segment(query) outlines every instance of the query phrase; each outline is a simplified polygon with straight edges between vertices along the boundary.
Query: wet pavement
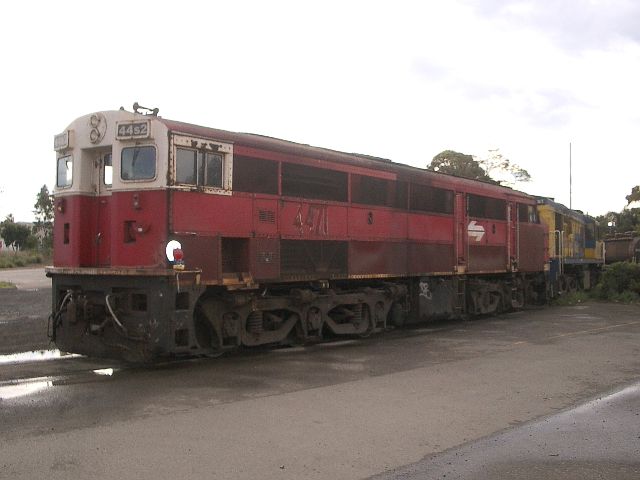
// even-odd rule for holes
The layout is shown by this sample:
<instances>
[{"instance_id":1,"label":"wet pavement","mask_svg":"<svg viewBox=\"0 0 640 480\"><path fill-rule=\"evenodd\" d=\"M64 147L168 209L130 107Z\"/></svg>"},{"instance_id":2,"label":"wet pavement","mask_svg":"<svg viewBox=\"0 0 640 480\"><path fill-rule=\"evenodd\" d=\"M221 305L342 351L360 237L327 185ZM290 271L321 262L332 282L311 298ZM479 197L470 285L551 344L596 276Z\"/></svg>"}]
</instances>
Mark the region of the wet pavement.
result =
<instances>
[{"instance_id":1,"label":"wet pavement","mask_svg":"<svg viewBox=\"0 0 640 480\"><path fill-rule=\"evenodd\" d=\"M580 428L572 435L570 421L535 422L640 380L640 309L636 306L597 304L530 310L491 318L431 324L420 328L387 332L367 339L349 339L318 345L285 349L255 349L216 359L193 359L142 368L114 362L36 353L34 358L0 356L0 478L180 478L363 478L386 471L403 478L402 465L416 465L482 441L463 456L474 465L503 454L513 461L510 468L495 462L482 470L498 472L485 478L509 478L509 470L518 473L574 459L573 470L592 468L574 452L553 447L563 441L577 446ZM514 448L511 458L506 456L509 444L518 445L515 438L501 436L527 430L537 442L528 449L541 455L523 460L525 446ZM594 464L611 459L616 472L625 475L625 463L605 450L620 443L613 439L604 444ZM555 429L564 435L546 451L541 447ZM413 478L446 478L423 476L434 472L450 477L467 470L434 470ZM5 321L19 326L25 317L21 312ZM619 421L638 426L635 414ZM474 448L487 452L473 457ZM501 447L491 454L492 442ZM585 423L574 415L576 426ZM589 448L596 451L598 439Z\"/></svg>"},{"instance_id":2,"label":"wet pavement","mask_svg":"<svg viewBox=\"0 0 640 480\"><path fill-rule=\"evenodd\" d=\"M499 434L426 458L419 462L373 478L377 480L406 479L486 480L493 479L533 480L542 479L586 480L612 479L621 480L636 480L640 478L640 383L635 383L620 390L600 397L563 412Z\"/></svg>"}]
</instances>

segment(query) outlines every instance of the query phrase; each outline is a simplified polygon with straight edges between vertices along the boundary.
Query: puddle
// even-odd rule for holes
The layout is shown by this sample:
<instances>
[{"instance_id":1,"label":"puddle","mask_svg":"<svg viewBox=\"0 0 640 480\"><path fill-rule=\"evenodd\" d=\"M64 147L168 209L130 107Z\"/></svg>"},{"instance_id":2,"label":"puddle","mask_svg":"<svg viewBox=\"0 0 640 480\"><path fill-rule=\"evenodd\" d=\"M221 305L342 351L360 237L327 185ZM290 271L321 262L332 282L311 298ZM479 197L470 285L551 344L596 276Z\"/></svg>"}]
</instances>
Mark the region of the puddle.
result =
<instances>
[{"instance_id":1,"label":"puddle","mask_svg":"<svg viewBox=\"0 0 640 480\"><path fill-rule=\"evenodd\" d=\"M0 400L7 400L21 397L31 395L49 388L53 387L53 380L45 380L36 379L26 382L20 381L22 382L16 384L0 385Z\"/></svg>"},{"instance_id":2,"label":"puddle","mask_svg":"<svg viewBox=\"0 0 640 480\"><path fill-rule=\"evenodd\" d=\"M112 368L106 368L102 369L99 369L93 370L93 373L97 375L104 376L111 376L113 375L115 370Z\"/></svg>"},{"instance_id":3,"label":"puddle","mask_svg":"<svg viewBox=\"0 0 640 480\"><path fill-rule=\"evenodd\" d=\"M43 350L27 352L23 352L5 355L0 355L0 365L18 363L26 363L59 359L76 358L81 357L81 355L75 354L68 354L57 350Z\"/></svg>"}]
</instances>

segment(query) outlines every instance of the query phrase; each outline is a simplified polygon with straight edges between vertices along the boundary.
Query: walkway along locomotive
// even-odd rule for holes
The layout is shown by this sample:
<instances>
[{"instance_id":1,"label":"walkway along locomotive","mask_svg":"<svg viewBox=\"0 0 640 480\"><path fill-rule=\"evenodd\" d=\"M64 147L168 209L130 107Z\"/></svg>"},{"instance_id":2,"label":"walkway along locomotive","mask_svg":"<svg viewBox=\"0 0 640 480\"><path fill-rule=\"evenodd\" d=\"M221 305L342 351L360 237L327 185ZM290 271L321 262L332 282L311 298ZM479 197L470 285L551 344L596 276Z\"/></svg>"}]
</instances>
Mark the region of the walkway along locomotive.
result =
<instances>
[{"instance_id":1,"label":"walkway along locomotive","mask_svg":"<svg viewBox=\"0 0 640 480\"><path fill-rule=\"evenodd\" d=\"M252 134L234 133L160 118L155 111L145 114L135 111L104 111L81 117L55 138L57 177L55 190L54 265L46 270L54 283L50 334L62 351L143 361L170 355L212 354L243 346L319 340L325 335L365 335L388 327L458 315L494 313L546 299L549 231L539 222L536 198L507 188L432 172L368 156L339 152Z\"/></svg>"}]
</instances>

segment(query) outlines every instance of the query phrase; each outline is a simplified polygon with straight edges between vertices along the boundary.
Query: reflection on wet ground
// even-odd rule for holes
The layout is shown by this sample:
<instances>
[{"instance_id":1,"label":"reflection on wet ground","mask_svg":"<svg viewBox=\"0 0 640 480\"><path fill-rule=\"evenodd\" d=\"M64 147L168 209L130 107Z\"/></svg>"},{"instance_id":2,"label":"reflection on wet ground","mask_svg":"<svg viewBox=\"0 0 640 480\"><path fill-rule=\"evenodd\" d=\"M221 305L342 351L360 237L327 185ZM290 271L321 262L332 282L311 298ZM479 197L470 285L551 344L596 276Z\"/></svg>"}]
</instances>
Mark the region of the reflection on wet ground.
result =
<instances>
[{"instance_id":1,"label":"reflection on wet ground","mask_svg":"<svg viewBox=\"0 0 640 480\"><path fill-rule=\"evenodd\" d=\"M567 480L585 480L609 478L620 480L635 480L640 478L640 438L638 429L640 424L640 383L635 383L611 394L602 396L560 413L435 455L429 456L419 462L373 477L377 480L410 479L428 480L433 479L486 480L500 478L527 480L531 479L560 478Z\"/></svg>"},{"instance_id":2,"label":"reflection on wet ground","mask_svg":"<svg viewBox=\"0 0 640 480\"><path fill-rule=\"evenodd\" d=\"M0 365L7 364L22 363L26 363L40 361L44 361L56 359L67 359L80 357L80 355L65 353L55 349L53 350L41 350L17 353L4 355L0 355Z\"/></svg>"},{"instance_id":3,"label":"reflection on wet ground","mask_svg":"<svg viewBox=\"0 0 640 480\"><path fill-rule=\"evenodd\" d=\"M626 322L609 316L610 306L593 305L585 317L584 307L567 307L554 314L552 309L518 312L498 317L435 323L416 328L391 331L365 339L338 339L326 343L288 348L261 348L236 352L216 359L205 358L174 360L147 366L134 366L117 362L64 354L56 350L0 356L0 395L6 408L0 412L0 422L19 427L22 436L49 424L71 429L84 425L97 409L104 420L123 420L173 408L182 411L213 405L354 381L424 367L438 368L442 364L506 352L532 345L550 346L567 338L588 337L610 331L620 334L636 329L638 308L615 306L619 315L629 315Z\"/></svg>"},{"instance_id":4,"label":"reflection on wet ground","mask_svg":"<svg viewBox=\"0 0 640 480\"><path fill-rule=\"evenodd\" d=\"M37 380L31 379L25 382L4 384L0 384L0 400L7 400L25 396L31 395L51 387L53 386L53 380Z\"/></svg>"},{"instance_id":5,"label":"reflection on wet ground","mask_svg":"<svg viewBox=\"0 0 640 480\"><path fill-rule=\"evenodd\" d=\"M593 438L590 450L616 444L617 421L590 420L592 425L604 427L595 437L575 425L584 425L585 413L576 409L571 419L558 418L539 430L525 422L554 413L640 378L640 324L637 307L593 304L589 307L536 310L497 317L429 324L418 328L391 331L365 339L345 339L319 345L245 350L213 359L206 358L171 361L150 366L138 366L82 357L39 359L44 354L33 354L26 360L0 364L0 468L7 478L38 478L62 465L73 465L74 471L63 471L58 478L96 478L97 474L108 470L113 478L147 477L149 464L156 466L168 478L210 478L216 470L219 478L237 478L240 471L248 478L361 478L461 444L474 450L455 450L462 458L483 464L490 475L475 471L465 478L508 478L511 472L542 471L549 465L563 473L607 466L610 478L623 477L635 467L619 457L587 456L557 444ZM453 479L464 474L452 457L428 457L439 462L432 470ZM484 443L464 443L497 432L504 432ZM622 448L637 447L636 439L624 437ZM628 415L621 420L635 428L638 417ZM531 427L528 431L503 429L520 425ZM525 456L527 451L538 453L538 457ZM186 463L174 462L178 454ZM432 478L430 469L422 478ZM475 449L484 453L474 457Z\"/></svg>"}]
</instances>

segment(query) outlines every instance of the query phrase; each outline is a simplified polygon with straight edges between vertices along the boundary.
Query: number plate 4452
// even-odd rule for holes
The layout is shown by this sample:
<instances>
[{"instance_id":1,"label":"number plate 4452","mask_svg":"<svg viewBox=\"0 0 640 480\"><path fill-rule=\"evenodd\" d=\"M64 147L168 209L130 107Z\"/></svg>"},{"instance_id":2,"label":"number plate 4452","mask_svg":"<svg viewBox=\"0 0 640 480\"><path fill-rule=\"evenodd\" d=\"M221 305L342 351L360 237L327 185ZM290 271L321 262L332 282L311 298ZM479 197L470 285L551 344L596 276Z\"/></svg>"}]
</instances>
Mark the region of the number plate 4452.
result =
<instances>
[{"instance_id":1,"label":"number plate 4452","mask_svg":"<svg viewBox=\"0 0 640 480\"><path fill-rule=\"evenodd\" d=\"M116 138L119 139L144 138L149 138L149 122L137 122L117 123L117 129Z\"/></svg>"}]
</instances>

